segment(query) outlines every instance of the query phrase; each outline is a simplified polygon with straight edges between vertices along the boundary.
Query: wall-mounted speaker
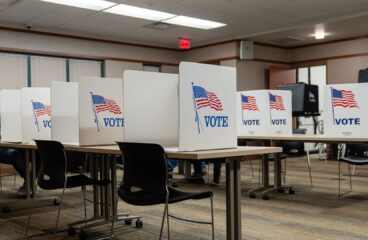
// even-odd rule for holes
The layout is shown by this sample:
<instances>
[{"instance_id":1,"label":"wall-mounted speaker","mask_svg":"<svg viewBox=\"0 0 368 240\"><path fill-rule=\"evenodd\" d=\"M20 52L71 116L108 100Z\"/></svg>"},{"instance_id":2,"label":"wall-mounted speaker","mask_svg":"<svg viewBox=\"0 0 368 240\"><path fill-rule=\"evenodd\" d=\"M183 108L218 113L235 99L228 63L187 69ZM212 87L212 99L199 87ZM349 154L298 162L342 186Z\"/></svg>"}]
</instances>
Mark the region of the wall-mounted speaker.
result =
<instances>
[{"instance_id":1,"label":"wall-mounted speaker","mask_svg":"<svg viewBox=\"0 0 368 240\"><path fill-rule=\"evenodd\" d=\"M243 40L241 41L240 42L240 59L243 60L252 60L254 57L254 43L253 41Z\"/></svg>"}]
</instances>

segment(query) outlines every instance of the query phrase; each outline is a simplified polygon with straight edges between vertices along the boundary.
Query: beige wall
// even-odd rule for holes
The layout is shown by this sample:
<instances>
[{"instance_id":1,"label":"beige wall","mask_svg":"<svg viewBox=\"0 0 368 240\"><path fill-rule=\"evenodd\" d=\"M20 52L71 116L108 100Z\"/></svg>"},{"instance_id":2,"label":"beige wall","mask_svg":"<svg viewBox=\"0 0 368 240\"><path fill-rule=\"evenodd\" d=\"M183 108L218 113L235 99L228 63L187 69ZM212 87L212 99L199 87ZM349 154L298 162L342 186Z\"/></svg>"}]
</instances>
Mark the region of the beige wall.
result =
<instances>
[{"instance_id":1,"label":"beige wall","mask_svg":"<svg viewBox=\"0 0 368 240\"><path fill-rule=\"evenodd\" d=\"M105 60L105 72L107 77L122 77L124 70L130 69L133 70L143 70L143 62L160 62L173 64L177 64L180 62L181 52L177 51L131 46L121 44L107 43L87 40L83 40L64 37L42 35L38 34L0 30L0 49L4 49L46 53L60 55L72 56L89 57L107 59L122 59L142 61L142 62L117 61L111 60ZM162 69L163 72L174 73L178 72L177 67L163 64Z\"/></svg>"},{"instance_id":2,"label":"beige wall","mask_svg":"<svg viewBox=\"0 0 368 240\"><path fill-rule=\"evenodd\" d=\"M265 59L271 61L290 62L290 50L281 48L272 47L254 44L254 58L257 59Z\"/></svg>"},{"instance_id":3,"label":"beige wall","mask_svg":"<svg viewBox=\"0 0 368 240\"><path fill-rule=\"evenodd\" d=\"M327 80L328 84L354 83L357 83L358 79L358 73L360 69L363 69L368 68L368 56L363 56L361 57L357 57L340 59L330 60L327 61Z\"/></svg>"},{"instance_id":4,"label":"beige wall","mask_svg":"<svg viewBox=\"0 0 368 240\"><path fill-rule=\"evenodd\" d=\"M290 60L293 62L310 60L324 58L354 54L368 53L368 38L363 38L365 39L360 39L348 41L339 42L327 44L318 45L307 47L294 49L290 50Z\"/></svg>"},{"instance_id":5,"label":"beige wall","mask_svg":"<svg viewBox=\"0 0 368 240\"><path fill-rule=\"evenodd\" d=\"M188 61L199 62L225 58L230 57L238 56L238 44L235 42L230 42L232 43L227 43L208 47L190 50L191 51L185 51L183 52L181 57L182 61Z\"/></svg>"},{"instance_id":6,"label":"beige wall","mask_svg":"<svg viewBox=\"0 0 368 240\"><path fill-rule=\"evenodd\" d=\"M267 88L266 83L267 77L268 79L268 74L267 70L268 70L270 66L289 66L287 65L270 63L266 62L249 61L241 60L237 60L237 91L263 89Z\"/></svg>"},{"instance_id":7,"label":"beige wall","mask_svg":"<svg viewBox=\"0 0 368 240\"><path fill-rule=\"evenodd\" d=\"M171 63L177 64L180 60L180 52L171 50L164 50L152 48L139 47L120 44L107 43L87 40L83 40L64 37L42 35L30 33L16 32L0 30L0 48L10 48L34 51L44 51L53 53L57 53L74 55L89 56L105 58L119 58L137 60Z\"/></svg>"},{"instance_id":8,"label":"beige wall","mask_svg":"<svg viewBox=\"0 0 368 240\"><path fill-rule=\"evenodd\" d=\"M109 60L105 61L105 73L106 77L117 78L122 78L125 70L143 70L143 64L141 63L130 62L114 61Z\"/></svg>"},{"instance_id":9,"label":"beige wall","mask_svg":"<svg viewBox=\"0 0 368 240\"><path fill-rule=\"evenodd\" d=\"M177 66L166 65L162 65L161 68L161 72L165 73L169 73L178 74L179 72L179 67Z\"/></svg>"},{"instance_id":10,"label":"beige wall","mask_svg":"<svg viewBox=\"0 0 368 240\"><path fill-rule=\"evenodd\" d=\"M272 62L292 62L315 61L325 58L334 58L326 61L327 66L328 76L328 83L347 83L356 82L359 69L368 68L368 56L352 56L350 55L368 54L368 38L359 39L348 41L313 46L288 50L286 49L266 46L255 44L254 51L254 55L255 59L263 61L243 61L237 60L239 49L238 41L181 52L177 51L131 46L127 45L101 42L63 37L51 36L29 33L0 30L0 49L18 49L26 51L35 51L48 52L61 55L85 56L106 59L122 59L122 61L106 60L106 76L111 77L121 77L124 70L128 69L141 70L143 62L152 62L171 63L168 65L163 64L161 68L162 72L171 73L178 73L178 67L170 64L177 64L181 61L187 61L202 62L215 60L220 61L221 65L237 67L237 76L238 90L251 89L259 89L265 87L265 70L272 65L279 65ZM136 60L140 62L131 62L128 60ZM227 58L231 60L220 60Z\"/></svg>"},{"instance_id":11,"label":"beige wall","mask_svg":"<svg viewBox=\"0 0 368 240\"><path fill-rule=\"evenodd\" d=\"M325 58L324 62L327 64L327 81L329 84L352 83L357 83L358 71L361 69L368 68L368 56L358 56L368 54L368 38L353 40L334 43L318 45L290 50L290 57L292 62L302 61L317 60Z\"/></svg>"}]
</instances>

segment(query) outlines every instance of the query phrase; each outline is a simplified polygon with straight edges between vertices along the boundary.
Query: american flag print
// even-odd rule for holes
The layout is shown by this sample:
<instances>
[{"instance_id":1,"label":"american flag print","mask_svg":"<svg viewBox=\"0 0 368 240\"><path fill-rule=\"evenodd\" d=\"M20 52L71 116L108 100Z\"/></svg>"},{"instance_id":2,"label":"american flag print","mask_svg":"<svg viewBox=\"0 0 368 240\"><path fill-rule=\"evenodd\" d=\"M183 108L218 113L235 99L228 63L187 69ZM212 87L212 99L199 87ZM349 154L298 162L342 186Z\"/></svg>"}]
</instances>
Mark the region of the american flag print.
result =
<instances>
[{"instance_id":1,"label":"american flag print","mask_svg":"<svg viewBox=\"0 0 368 240\"><path fill-rule=\"evenodd\" d=\"M216 111L222 111L223 109L223 107L221 101L215 93L208 91L204 88L199 86L194 86L193 84L193 89L194 97L196 104L198 110L202 108L209 107L212 109L214 109Z\"/></svg>"},{"instance_id":2,"label":"american flag print","mask_svg":"<svg viewBox=\"0 0 368 240\"><path fill-rule=\"evenodd\" d=\"M113 100L102 97L104 96L96 95L92 95L92 98L96 113L107 111L116 114L120 114L122 113L120 108L118 104Z\"/></svg>"}]
</instances>

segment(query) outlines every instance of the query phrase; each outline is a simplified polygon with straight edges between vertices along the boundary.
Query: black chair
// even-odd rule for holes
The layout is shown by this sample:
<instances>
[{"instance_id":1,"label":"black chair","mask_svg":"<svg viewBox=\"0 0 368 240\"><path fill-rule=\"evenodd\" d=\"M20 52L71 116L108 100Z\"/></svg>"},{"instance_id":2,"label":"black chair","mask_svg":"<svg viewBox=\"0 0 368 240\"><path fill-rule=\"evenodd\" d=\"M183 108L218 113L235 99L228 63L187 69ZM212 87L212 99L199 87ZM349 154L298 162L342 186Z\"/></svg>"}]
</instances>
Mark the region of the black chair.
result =
<instances>
[{"instance_id":1,"label":"black chair","mask_svg":"<svg viewBox=\"0 0 368 240\"><path fill-rule=\"evenodd\" d=\"M346 153L344 157L339 158L339 168L338 175L339 173L338 180L339 178L338 191L338 197L340 197L352 191L352 176L351 172L350 165L356 166L367 165L368 163L368 144L347 144L346 147ZM341 162L349 163L348 164L349 176L349 180L350 190L341 194Z\"/></svg>"},{"instance_id":2,"label":"black chair","mask_svg":"<svg viewBox=\"0 0 368 240\"><path fill-rule=\"evenodd\" d=\"M118 194L123 201L129 204L140 206L144 206L160 204L165 204L159 239L161 239L162 235L165 218L167 218L168 238L170 240L169 217L189 222L212 225L212 239L214 239L213 195L213 193L209 191L207 192L191 193L178 190L168 186L168 176L166 155L164 149L159 145L155 144L133 143L122 142L118 144L122 152L124 163L124 174L122 183L118 190ZM169 209L167 205L191 199L195 200L209 198L211 201L211 222L201 221L196 221L175 216L169 214Z\"/></svg>"},{"instance_id":3,"label":"black chair","mask_svg":"<svg viewBox=\"0 0 368 240\"><path fill-rule=\"evenodd\" d=\"M60 142L45 140L35 140L41 159L41 169L38 175L37 183L40 188L46 190L51 190L62 189L56 222L54 231L54 235L57 230L64 196L65 188L71 188L82 187L83 192L84 204L85 222L87 222L86 198L85 193L85 186L90 185L106 186L110 184L110 180L95 180L83 174L79 174L71 176L67 176L68 162L64 148L64 147ZM32 201L32 206L30 210L28 220L26 232L26 238L35 237L33 236L29 236L29 231L34 205L34 197Z\"/></svg>"},{"instance_id":4,"label":"black chair","mask_svg":"<svg viewBox=\"0 0 368 240\"><path fill-rule=\"evenodd\" d=\"M283 149L283 151L280 158L284 160L283 178L284 182L285 185L286 179L286 162L288 158L303 157L307 156L307 164L309 173L310 181L311 186L313 187L313 184L311 171L310 160L309 151L305 150L304 142L283 141L281 141L281 146ZM293 134L306 134L306 129L293 129ZM272 161L273 157L274 156L270 155L269 157Z\"/></svg>"}]
</instances>

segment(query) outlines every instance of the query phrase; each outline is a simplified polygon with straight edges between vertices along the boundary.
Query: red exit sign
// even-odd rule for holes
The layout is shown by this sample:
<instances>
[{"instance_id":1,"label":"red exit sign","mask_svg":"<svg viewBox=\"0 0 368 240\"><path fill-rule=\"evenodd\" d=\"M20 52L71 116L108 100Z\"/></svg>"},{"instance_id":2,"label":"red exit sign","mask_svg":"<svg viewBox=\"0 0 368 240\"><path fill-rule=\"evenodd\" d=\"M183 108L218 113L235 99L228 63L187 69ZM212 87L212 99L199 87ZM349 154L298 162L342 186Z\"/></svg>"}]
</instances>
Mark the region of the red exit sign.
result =
<instances>
[{"instance_id":1,"label":"red exit sign","mask_svg":"<svg viewBox=\"0 0 368 240\"><path fill-rule=\"evenodd\" d=\"M179 41L179 49L190 49L191 45L191 43L190 39L188 39L180 38Z\"/></svg>"}]
</instances>

